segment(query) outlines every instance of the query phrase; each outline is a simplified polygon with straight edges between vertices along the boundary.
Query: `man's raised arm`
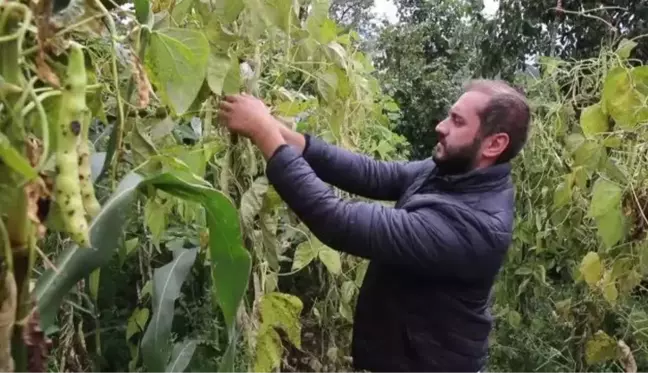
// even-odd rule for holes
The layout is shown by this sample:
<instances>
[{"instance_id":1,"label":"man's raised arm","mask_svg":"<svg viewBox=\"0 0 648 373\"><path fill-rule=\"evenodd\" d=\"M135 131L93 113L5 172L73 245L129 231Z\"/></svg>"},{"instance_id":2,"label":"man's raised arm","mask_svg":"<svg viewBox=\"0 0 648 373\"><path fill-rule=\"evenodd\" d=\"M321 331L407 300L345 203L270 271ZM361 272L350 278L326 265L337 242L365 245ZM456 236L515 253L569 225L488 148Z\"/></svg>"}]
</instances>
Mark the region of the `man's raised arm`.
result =
<instances>
[{"instance_id":1,"label":"man's raised arm","mask_svg":"<svg viewBox=\"0 0 648 373\"><path fill-rule=\"evenodd\" d=\"M399 198L408 180L425 167L430 164L428 161L396 162L379 161L362 154L355 153L325 142L316 137L301 134L281 125L281 134L285 141L300 152L319 178L323 181L350 193L373 199L384 200L395 200Z\"/></svg>"}]
</instances>

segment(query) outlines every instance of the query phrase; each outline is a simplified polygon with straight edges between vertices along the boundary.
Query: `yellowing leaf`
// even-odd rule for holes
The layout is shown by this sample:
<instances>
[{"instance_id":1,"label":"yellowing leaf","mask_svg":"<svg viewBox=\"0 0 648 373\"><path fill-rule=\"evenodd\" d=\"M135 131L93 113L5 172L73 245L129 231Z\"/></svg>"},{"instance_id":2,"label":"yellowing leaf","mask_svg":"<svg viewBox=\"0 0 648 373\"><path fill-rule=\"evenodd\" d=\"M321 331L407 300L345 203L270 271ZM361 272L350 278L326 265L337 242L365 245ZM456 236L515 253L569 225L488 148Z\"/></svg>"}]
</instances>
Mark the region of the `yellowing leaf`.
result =
<instances>
[{"instance_id":1,"label":"yellowing leaf","mask_svg":"<svg viewBox=\"0 0 648 373\"><path fill-rule=\"evenodd\" d=\"M607 75L605 79L602 94L602 98L605 107L608 113L622 129L627 129L631 128L643 121L648 120L648 107L644 104L646 97L640 90L645 90L645 87L648 83L648 66L642 66L628 70L622 67L617 67L611 70Z\"/></svg>"},{"instance_id":2,"label":"yellowing leaf","mask_svg":"<svg viewBox=\"0 0 648 373\"><path fill-rule=\"evenodd\" d=\"M600 280L603 273L603 267L601 263L600 259L597 253L593 252L589 252L582 260L579 270L582 275L587 283L592 286L596 284Z\"/></svg>"},{"instance_id":3,"label":"yellowing leaf","mask_svg":"<svg viewBox=\"0 0 648 373\"><path fill-rule=\"evenodd\" d=\"M593 337L586 342L586 362L590 365L604 362L615 358L617 353L617 345L614 339L601 330L598 330Z\"/></svg>"},{"instance_id":4,"label":"yellowing leaf","mask_svg":"<svg viewBox=\"0 0 648 373\"><path fill-rule=\"evenodd\" d=\"M603 277L601 284L601 288L603 295L604 299L612 306L616 305L616 302L618 298L618 291L616 287L614 279L611 276L611 271L607 271Z\"/></svg>"},{"instance_id":5,"label":"yellowing leaf","mask_svg":"<svg viewBox=\"0 0 648 373\"><path fill-rule=\"evenodd\" d=\"M611 211L620 207L620 205L622 194L622 189L616 184L608 180L599 177L594 184L592 194L592 198L589 207L588 216L593 217L598 217L606 214Z\"/></svg>"},{"instance_id":6,"label":"yellowing leaf","mask_svg":"<svg viewBox=\"0 0 648 373\"><path fill-rule=\"evenodd\" d=\"M604 112L602 111L600 103L596 103L583 109L581 113L580 120L580 124L582 129L585 136L590 136L602 133L608 131L608 119Z\"/></svg>"},{"instance_id":7,"label":"yellowing leaf","mask_svg":"<svg viewBox=\"0 0 648 373\"><path fill-rule=\"evenodd\" d=\"M274 292L264 295L261 300L259 305L261 323L258 336L254 361L254 372L267 372L274 371L279 365L281 358L281 340L275 328L281 329L286 335L288 340L297 348L301 348L301 333L300 314L303 308L303 304L299 298L292 295Z\"/></svg>"}]
</instances>

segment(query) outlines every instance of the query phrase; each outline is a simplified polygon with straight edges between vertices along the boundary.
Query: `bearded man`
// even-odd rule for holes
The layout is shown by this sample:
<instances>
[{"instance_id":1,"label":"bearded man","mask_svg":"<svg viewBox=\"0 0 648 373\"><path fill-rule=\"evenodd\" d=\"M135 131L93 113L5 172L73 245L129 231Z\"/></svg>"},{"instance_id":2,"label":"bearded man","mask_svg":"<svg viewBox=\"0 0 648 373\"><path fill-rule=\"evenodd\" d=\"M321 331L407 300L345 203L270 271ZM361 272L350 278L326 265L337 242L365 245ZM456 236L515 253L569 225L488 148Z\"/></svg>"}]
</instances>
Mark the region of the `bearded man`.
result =
<instances>
[{"instance_id":1,"label":"bearded man","mask_svg":"<svg viewBox=\"0 0 648 373\"><path fill-rule=\"evenodd\" d=\"M221 119L230 130L250 138L267 159L266 175L280 196L321 242L334 249L370 260L355 310L352 352L354 367L359 370L378 371L451 371L476 372L485 370L488 356L488 337L492 328L492 317L489 310L493 285L512 240L514 216L514 188L511 177L511 161L523 148L529 133L530 110L524 95L503 81L476 80L469 83L444 120L437 125L438 145L430 159L406 162L383 162L331 145L313 136L299 134L283 126L260 100L246 94L227 97L221 104ZM338 198L327 184L370 199L396 201L394 208L379 203L353 202Z\"/></svg>"}]
</instances>

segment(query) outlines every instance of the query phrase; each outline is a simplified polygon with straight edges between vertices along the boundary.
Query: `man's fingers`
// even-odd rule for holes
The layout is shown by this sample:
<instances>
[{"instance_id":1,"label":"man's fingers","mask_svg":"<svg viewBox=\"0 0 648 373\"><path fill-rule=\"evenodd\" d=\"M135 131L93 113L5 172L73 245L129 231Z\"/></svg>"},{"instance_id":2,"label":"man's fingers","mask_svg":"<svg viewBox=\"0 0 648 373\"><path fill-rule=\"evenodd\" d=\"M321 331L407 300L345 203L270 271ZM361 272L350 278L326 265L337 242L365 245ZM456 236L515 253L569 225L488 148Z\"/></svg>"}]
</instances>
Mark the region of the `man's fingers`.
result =
<instances>
[{"instance_id":1,"label":"man's fingers","mask_svg":"<svg viewBox=\"0 0 648 373\"><path fill-rule=\"evenodd\" d=\"M228 112L232 110L233 104L229 102L223 101L221 101L219 106L221 111L223 111Z\"/></svg>"}]
</instances>

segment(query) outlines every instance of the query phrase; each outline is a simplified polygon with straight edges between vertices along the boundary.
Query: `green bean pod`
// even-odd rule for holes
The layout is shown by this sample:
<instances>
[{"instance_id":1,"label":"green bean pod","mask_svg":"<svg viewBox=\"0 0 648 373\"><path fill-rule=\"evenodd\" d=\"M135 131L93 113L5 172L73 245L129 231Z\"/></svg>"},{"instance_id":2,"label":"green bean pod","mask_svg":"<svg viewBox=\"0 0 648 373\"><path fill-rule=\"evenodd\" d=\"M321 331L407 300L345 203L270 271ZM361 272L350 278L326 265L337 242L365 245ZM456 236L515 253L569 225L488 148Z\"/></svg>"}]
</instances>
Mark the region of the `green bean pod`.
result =
<instances>
[{"instance_id":1,"label":"green bean pod","mask_svg":"<svg viewBox=\"0 0 648 373\"><path fill-rule=\"evenodd\" d=\"M88 143L88 135L91 116L89 110L84 117L82 124L81 132L79 142L77 147L77 151L79 159L79 174L80 188L84 207L86 212L90 219L92 219L99 213L101 206L96 198L93 183L91 178L90 153Z\"/></svg>"},{"instance_id":2,"label":"green bean pod","mask_svg":"<svg viewBox=\"0 0 648 373\"><path fill-rule=\"evenodd\" d=\"M70 49L66 79L60 101L58 121L56 125L57 134L55 196L61 212L61 218L64 224L64 228L74 241L83 247L90 247L89 232L88 224L86 220L79 179L79 173L77 147L79 140L83 120L88 110L86 106L86 92L87 78L84 63L84 57L80 45L73 43Z\"/></svg>"}]
</instances>

